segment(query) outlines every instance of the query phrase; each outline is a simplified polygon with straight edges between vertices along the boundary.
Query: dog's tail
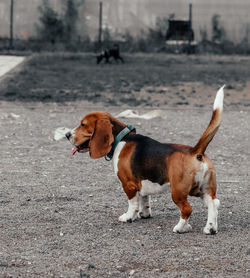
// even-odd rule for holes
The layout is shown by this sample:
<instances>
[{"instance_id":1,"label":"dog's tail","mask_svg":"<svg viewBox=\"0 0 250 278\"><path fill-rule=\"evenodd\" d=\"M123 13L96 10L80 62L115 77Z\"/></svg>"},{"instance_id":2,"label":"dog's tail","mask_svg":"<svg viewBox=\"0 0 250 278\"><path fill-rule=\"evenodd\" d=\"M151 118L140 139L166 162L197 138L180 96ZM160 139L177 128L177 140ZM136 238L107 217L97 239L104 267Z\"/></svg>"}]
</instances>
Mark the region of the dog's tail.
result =
<instances>
[{"instance_id":1,"label":"dog's tail","mask_svg":"<svg viewBox=\"0 0 250 278\"><path fill-rule=\"evenodd\" d=\"M207 128L196 145L194 147L191 152L194 154L200 155L198 154L204 154L206 149L208 145L211 141L219 128L220 125L222 120L223 105L224 93L223 88L224 90L225 85L218 90L214 103L213 108L213 112L211 120Z\"/></svg>"}]
</instances>

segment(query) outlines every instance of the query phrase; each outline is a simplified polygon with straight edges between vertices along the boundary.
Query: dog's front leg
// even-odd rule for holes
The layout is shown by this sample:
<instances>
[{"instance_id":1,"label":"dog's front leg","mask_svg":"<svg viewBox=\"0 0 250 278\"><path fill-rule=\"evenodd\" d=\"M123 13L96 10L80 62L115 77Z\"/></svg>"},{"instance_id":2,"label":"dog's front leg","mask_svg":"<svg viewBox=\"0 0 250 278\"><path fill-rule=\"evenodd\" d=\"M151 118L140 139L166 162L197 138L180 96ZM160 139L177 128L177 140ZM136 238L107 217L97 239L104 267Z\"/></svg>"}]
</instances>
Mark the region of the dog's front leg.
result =
<instances>
[{"instance_id":1,"label":"dog's front leg","mask_svg":"<svg viewBox=\"0 0 250 278\"><path fill-rule=\"evenodd\" d=\"M139 193L137 190L136 184L132 183L133 182L129 182L124 185L123 183L123 188L128 197L128 211L119 217L119 221L124 222L131 222L138 218L139 210Z\"/></svg>"},{"instance_id":2,"label":"dog's front leg","mask_svg":"<svg viewBox=\"0 0 250 278\"><path fill-rule=\"evenodd\" d=\"M138 218L139 208L139 196L138 191L135 196L135 197L131 198L133 199L128 200L128 208L127 212L122 215L119 217L119 221L124 222L131 222Z\"/></svg>"}]
</instances>

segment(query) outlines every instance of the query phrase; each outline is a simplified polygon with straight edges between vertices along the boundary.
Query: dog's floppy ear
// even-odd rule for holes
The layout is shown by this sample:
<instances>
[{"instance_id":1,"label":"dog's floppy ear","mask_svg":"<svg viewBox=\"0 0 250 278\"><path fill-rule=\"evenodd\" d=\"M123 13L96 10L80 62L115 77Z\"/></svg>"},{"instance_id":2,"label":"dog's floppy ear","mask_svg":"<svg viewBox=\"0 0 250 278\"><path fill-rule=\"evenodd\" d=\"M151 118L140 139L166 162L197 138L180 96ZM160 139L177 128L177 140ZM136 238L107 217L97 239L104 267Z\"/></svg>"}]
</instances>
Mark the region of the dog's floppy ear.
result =
<instances>
[{"instance_id":1,"label":"dog's floppy ear","mask_svg":"<svg viewBox=\"0 0 250 278\"><path fill-rule=\"evenodd\" d=\"M101 119L96 121L95 125L95 129L90 141L90 146L89 144L90 150L90 154L91 158L99 158L104 156L110 152L114 138L112 132L112 125L108 119Z\"/></svg>"}]
</instances>

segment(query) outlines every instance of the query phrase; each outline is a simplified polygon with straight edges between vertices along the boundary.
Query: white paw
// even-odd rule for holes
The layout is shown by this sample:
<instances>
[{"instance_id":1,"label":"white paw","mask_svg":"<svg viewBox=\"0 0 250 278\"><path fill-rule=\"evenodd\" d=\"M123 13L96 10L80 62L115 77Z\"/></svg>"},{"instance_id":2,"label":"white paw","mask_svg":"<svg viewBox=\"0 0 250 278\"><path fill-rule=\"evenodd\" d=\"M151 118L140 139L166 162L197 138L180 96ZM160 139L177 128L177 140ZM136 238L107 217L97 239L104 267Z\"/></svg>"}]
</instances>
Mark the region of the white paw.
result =
<instances>
[{"instance_id":1,"label":"white paw","mask_svg":"<svg viewBox=\"0 0 250 278\"><path fill-rule=\"evenodd\" d=\"M147 213L143 212L139 212L139 217L143 219L146 219L151 217L151 213L149 212Z\"/></svg>"},{"instance_id":2,"label":"white paw","mask_svg":"<svg viewBox=\"0 0 250 278\"><path fill-rule=\"evenodd\" d=\"M208 223L205 227L203 231L204 234L209 235L215 235L217 232L217 228L214 224L213 226L213 223Z\"/></svg>"},{"instance_id":3,"label":"white paw","mask_svg":"<svg viewBox=\"0 0 250 278\"><path fill-rule=\"evenodd\" d=\"M146 219L151 217L151 208L146 208L144 209L139 212L139 217L143 219Z\"/></svg>"},{"instance_id":4,"label":"white paw","mask_svg":"<svg viewBox=\"0 0 250 278\"><path fill-rule=\"evenodd\" d=\"M119 221L122 222L131 222L135 220L137 217L138 219L138 213L136 213L133 215L126 213L125 213L119 217Z\"/></svg>"},{"instance_id":5,"label":"white paw","mask_svg":"<svg viewBox=\"0 0 250 278\"><path fill-rule=\"evenodd\" d=\"M176 233L184 233L188 232L192 230L192 226L190 224L186 223L184 225L180 225L179 223L174 227L173 232Z\"/></svg>"},{"instance_id":6,"label":"white paw","mask_svg":"<svg viewBox=\"0 0 250 278\"><path fill-rule=\"evenodd\" d=\"M127 213L125 213L119 217L119 221L122 222L127 222L128 218L129 219L127 215Z\"/></svg>"}]
</instances>

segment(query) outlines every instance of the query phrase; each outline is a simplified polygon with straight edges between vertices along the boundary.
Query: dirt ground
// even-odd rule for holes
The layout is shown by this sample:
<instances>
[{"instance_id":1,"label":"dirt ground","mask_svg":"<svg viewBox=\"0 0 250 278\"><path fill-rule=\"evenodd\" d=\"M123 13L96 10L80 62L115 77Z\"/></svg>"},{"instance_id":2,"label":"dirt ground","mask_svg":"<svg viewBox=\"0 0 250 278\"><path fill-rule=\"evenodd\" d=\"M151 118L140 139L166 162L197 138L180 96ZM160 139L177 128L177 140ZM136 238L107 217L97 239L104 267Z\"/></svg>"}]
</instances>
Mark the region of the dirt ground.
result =
<instances>
[{"instance_id":1,"label":"dirt ground","mask_svg":"<svg viewBox=\"0 0 250 278\"><path fill-rule=\"evenodd\" d=\"M120 223L117 218L127 210L127 199L113 171L112 164L104 159L92 160L88 154L77 153L73 158L70 154L72 147L66 140L57 141L53 139L55 129L59 127L75 127L87 112L105 110L115 115L127 108L131 108L131 103L122 101L124 95L116 93L115 105L101 98L87 102L85 98L68 99L62 102L53 100L44 102L39 98L31 102L20 98L14 101L13 95L3 95L10 92L9 80L15 81L15 72L1 84L0 119L1 136L0 189L0 277L132 277L249 277L250 273L249 259L250 251L248 243L249 239L249 155L249 125L250 113L248 84L249 80L242 75L225 92L225 108L222 125L206 152L213 161L217 172L218 192L217 196L221 203L219 210L218 227L219 233L213 236L207 236L202 233L207 217L207 210L200 199L190 198L193 211L190 221L193 229L189 234L174 234L172 230L179 220L179 211L171 199L170 194L152 196L152 218L138 220L132 223ZM216 84L207 84L197 80L182 81L185 92L178 89L179 94L172 94L172 101L165 92L165 104L160 98L155 106L149 98L133 107L141 114L157 108L162 110L164 117L150 120L136 119L120 119L124 122L136 126L138 132L163 142L173 142L194 145L206 127L210 119ZM199 91L206 87L210 94L190 93L191 87ZM177 92L175 84L168 84L169 90ZM181 99L181 94L189 104L177 104ZM156 85L149 82L148 86L153 90ZM157 93L151 92L151 96L158 99ZM141 96L134 91L135 96L139 101ZM158 88L168 86L160 82ZM12 93L15 85L11 84ZM108 100L113 98L107 94ZM222 77L219 83L225 81Z\"/></svg>"}]
</instances>

